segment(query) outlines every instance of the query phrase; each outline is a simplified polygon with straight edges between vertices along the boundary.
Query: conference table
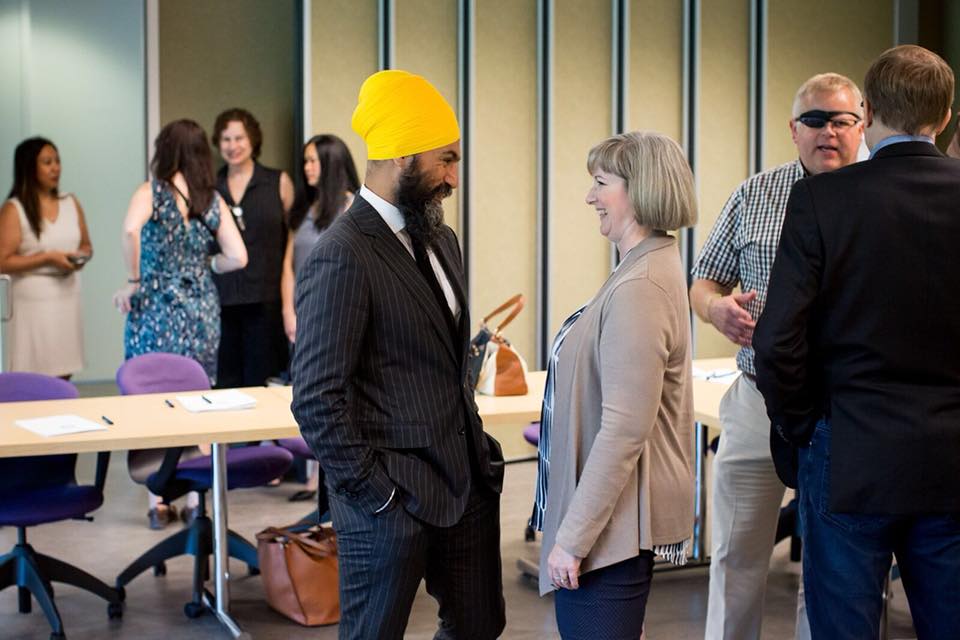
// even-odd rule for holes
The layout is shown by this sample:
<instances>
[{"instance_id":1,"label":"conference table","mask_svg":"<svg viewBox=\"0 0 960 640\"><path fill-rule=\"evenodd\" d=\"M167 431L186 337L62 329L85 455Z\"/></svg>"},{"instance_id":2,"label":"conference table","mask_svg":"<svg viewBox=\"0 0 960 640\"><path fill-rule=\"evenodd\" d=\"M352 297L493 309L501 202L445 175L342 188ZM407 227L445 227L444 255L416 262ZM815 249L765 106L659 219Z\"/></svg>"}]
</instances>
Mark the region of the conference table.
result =
<instances>
[{"instance_id":1,"label":"conference table","mask_svg":"<svg viewBox=\"0 0 960 640\"><path fill-rule=\"evenodd\" d=\"M254 409L192 413L184 409L176 402L166 403L177 395L199 396L201 393L168 393L127 396L110 396L48 401L0 403L0 457L10 457L186 446L204 443L212 443L212 503L214 570L214 601L205 603L234 638L250 638L230 616L229 575L227 545L226 450L230 443L269 440L300 435L299 429L290 410L291 387L252 387L239 390L257 400ZM524 424L539 419L546 372L531 372L528 378L528 395L512 397L477 397L478 410L486 425ZM45 437L15 426L15 421L64 414L75 415L105 425L104 430Z\"/></svg>"},{"instance_id":2,"label":"conference table","mask_svg":"<svg viewBox=\"0 0 960 640\"><path fill-rule=\"evenodd\" d=\"M212 443L212 508L214 556L214 601L206 603L234 638L250 638L230 616L229 572L227 546L226 451L230 443L275 439L299 435L299 429L290 410L291 387L253 387L240 389L257 401L254 409L189 413L176 402L172 408L166 402L175 396L169 393L126 396L110 396L48 401L0 403L0 457L9 457L185 446ZM734 376L694 380L696 421L696 473L697 503L693 555L693 561L705 561L703 533L706 513L703 461L709 429L719 427L718 415L720 399ZM523 396L493 397L477 395L476 402L485 426L520 425L539 420L546 372L539 371L528 374L528 393ZM105 430L45 437L15 426L14 421L70 413L105 425ZM694 361L694 366L707 372L735 369L733 358ZM176 395L201 395L196 392Z\"/></svg>"}]
</instances>

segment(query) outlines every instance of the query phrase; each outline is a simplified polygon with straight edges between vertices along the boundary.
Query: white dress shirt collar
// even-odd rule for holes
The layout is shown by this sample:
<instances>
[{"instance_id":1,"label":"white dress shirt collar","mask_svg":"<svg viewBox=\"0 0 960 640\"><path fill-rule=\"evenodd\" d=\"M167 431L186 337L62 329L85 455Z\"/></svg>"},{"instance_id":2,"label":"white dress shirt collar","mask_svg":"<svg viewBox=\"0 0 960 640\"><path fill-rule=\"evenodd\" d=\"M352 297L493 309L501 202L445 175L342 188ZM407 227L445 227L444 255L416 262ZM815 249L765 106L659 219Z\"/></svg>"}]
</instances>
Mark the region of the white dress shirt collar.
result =
<instances>
[{"instance_id":1,"label":"white dress shirt collar","mask_svg":"<svg viewBox=\"0 0 960 640\"><path fill-rule=\"evenodd\" d=\"M405 229L405 221L402 214L395 205L387 201L372 191L365 184L360 187L359 195L371 205L381 216L390 228L393 233L397 234Z\"/></svg>"},{"instance_id":2,"label":"white dress shirt collar","mask_svg":"<svg viewBox=\"0 0 960 640\"><path fill-rule=\"evenodd\" d=\"M394 234L400 241L413 259L414 253L409 233L405 231L405 221L402 214L396 206L388 202L363 185L359 191L359 195L371 205L384 220ZM460 310L460 305L448 276L445 272L433 248L428 246L426 253L446 299L448 306L455 319L459 320Z\"/></svg>"}]
</instances>

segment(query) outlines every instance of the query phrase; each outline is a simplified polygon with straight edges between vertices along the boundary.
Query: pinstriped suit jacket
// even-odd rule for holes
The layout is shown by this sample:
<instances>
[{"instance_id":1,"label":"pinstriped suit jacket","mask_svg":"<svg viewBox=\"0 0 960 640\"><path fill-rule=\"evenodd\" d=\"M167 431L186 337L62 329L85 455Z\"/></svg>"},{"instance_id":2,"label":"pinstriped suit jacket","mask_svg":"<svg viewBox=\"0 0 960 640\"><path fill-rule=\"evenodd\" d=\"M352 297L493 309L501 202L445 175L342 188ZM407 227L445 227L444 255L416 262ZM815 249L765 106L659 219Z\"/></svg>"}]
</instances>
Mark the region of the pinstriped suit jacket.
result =
<instances>
[{"instance_id":1,"label":"pinstriped suit jacket","mask_svg":"<svg viewBox=\"0 0 960 640\"><path fill-rule=\"evenodd\" d=\"M459 247L454 233L447 226L435 251L461 304L458 342L454 345L441 308L408 251L373 207L358 195L349 210L338 218L321 237L298 276L296 288L297 338L291 370L294 390L292 408L303 435L320 462L331 494L371 513L386 503L395 487L402 507L419 519L438 526L451 526L462 517L472 481L479 480L498 493L502 487L503 465L499 444L484 432L465 373L469 331L469 319Z\"/></svg>"}]
</instances>

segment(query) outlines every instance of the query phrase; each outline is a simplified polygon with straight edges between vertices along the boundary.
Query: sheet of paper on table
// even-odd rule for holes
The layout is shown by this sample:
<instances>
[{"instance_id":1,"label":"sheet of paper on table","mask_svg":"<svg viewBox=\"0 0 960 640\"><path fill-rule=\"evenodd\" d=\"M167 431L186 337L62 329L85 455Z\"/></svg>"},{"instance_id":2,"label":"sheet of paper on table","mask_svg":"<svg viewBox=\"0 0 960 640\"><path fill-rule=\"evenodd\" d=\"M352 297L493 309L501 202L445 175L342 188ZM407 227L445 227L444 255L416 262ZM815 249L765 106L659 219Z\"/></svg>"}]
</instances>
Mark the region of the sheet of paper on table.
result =
<instances>
[{"instance_id":1,"label":"sheet of paper on table","mask_svg":"<svg viewBox=\"0 0 960 640\"><path fill-rule=\"evenodd\" d=\"M65 414L30 419L16 420L15 425L44 437L48 437L93 431L107 430L105 425L75 415Z\"/></svg>"},{"instance_id":2,"label":"sheet of paper on table","mask_svg":"<svg viewBox=\"0 0 960 640\"><path fill-rule=\"evenodd\" d=\"M739 369L724 369L724 368L709 370L702 369L698 367L693 367L692 372L695 379L705 380L709 382L727 385L733 382L740 373Z\"/></svg>"},{"instance_id":3,"label":"sheet of paper on table","mask_svg":"<svg viewBox=\"0 0 960 640\"><path fill-rule=\"evenodd\" d=\"M191 412L225 411L249 409L256 407L256 399L249 395L233 389L208 392L197 395L180 395L176 396L177 401L187 410Z\"/></svg>"}]
</instances>

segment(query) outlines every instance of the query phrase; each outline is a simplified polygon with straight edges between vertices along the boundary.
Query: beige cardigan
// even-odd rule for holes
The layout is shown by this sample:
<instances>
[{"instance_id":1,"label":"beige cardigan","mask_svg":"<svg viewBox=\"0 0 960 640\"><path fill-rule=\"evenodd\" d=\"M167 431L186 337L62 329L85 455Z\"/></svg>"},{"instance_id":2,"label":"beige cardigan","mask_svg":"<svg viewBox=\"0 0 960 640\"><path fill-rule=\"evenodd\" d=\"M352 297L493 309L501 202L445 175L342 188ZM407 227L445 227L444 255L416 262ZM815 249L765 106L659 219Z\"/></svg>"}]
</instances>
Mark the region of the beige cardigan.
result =
<instances>
[{"instance_id":1,"label":"beige cardigan","mask_svg":"<svg viewBox=\"0 0 960 640\"><path fill-rule=\"evenodd\" d=\"M639 550L683 541L692 536L694 514L693 437L693 407L689 307L685 281L676 239L657 233L630 250L569 331L560 351L556 374L548 490L540 566L540 595L553 589L545 561L555 542L575 556L582 557L581 574L637 556Z\"/></svg>"}]
</instances>

